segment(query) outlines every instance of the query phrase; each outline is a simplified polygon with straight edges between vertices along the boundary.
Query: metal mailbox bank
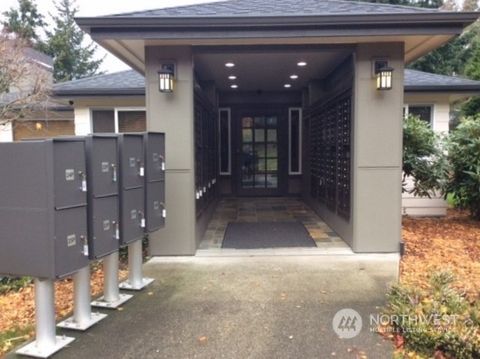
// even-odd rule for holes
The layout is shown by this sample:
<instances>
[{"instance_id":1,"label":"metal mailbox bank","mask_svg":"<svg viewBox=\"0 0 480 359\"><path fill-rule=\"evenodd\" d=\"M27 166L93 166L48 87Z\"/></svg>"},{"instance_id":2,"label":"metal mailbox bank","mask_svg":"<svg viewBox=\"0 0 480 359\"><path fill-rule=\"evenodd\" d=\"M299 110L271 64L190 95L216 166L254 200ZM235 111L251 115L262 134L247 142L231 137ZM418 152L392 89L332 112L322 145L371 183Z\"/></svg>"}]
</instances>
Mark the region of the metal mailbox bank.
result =
<instances>
[{"instance_id":1,"label":"metal mailbox bank","mask_svg":"<svg viewBox=\"0 0 480 359\"><path fill-rule=\"evenodd\" d=\"M0 242L2 246L0 253L0 273L11 275L53 279L65 277L88 265L87 226L87 192L85 145L83 141L60 139L9 143L0 143L0 167L2 171L0 183L0 196L1 200L0 213Z\"/></svg>"}]
</instances>

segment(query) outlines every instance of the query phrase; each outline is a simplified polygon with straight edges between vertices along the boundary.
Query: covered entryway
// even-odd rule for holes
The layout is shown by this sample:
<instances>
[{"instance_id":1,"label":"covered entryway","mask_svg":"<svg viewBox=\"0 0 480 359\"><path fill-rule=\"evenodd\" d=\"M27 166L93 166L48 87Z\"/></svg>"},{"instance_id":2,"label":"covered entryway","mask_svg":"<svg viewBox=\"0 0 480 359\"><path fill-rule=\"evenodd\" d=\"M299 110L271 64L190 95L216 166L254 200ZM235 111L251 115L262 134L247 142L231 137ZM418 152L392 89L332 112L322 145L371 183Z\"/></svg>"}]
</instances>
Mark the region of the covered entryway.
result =
<instances>
[{"instance_id":1,"label":"covered entryway","mask_svg":"<svg viewBox=\"0 0 480 359\"><path fill-rule=\"evenodd\" d=\"M212 255L216 253L220 254L228 225L232 223L299 223L304 226L315 245L315 250L302 251L300 252L321 253L336 251L341 252L351 252L348 246L301 198L283 197L258 197L256 198L225 198L221 199L215 209L214 213L200 244L197 255ZM232 254L237 252L223 249L224 253ZM298 250L287 250L292 253ZM253 253L245 250L243 253ZM262 251L263 255L269 251ZM284 254L288 251L280 251Z\"/></svg>"},{"instance_id":2,"label":"covered entryway","mask_svg":"<svg viewBox=\"0 0 480 359\"><path fill-rule=\"evenodd\" d=\"M80 26L91 34L93 39L146 76L147 130L166 132L166 203L168 218L165 228L151 237L150 247L153 255L194 255L198 248L220 198L246 196L297 196L310 206L355 252L398 253L400 249L401 216L402 119L404 66L445 43L478 18L478 14L463 13L359 2L331 1L300 1L280 2L233 0L192 6L142 11L119 15L76 19ZM166 75L176 85L168 91L160 85ZM384 73L384 81L375 81Z\"/></svg>"}]
</instances>

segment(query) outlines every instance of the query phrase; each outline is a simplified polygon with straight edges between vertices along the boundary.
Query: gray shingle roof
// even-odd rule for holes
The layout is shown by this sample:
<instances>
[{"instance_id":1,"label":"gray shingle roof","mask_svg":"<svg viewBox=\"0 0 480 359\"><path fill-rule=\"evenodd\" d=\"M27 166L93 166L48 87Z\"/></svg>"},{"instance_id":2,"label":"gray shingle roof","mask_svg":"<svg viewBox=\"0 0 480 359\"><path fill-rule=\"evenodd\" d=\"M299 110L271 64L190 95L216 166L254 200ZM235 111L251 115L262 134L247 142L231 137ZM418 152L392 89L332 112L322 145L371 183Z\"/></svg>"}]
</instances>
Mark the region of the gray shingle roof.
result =
<instances>
[{"instance_id":1,"label":"gray shingle roof","mask_svg":"<svg viewBox=\"0 0 480 359\"><path fill-rule=\"evenodd\" d=\"M422 8L383 4L376 4L359 1L337 0L231 0L211 3L150 10L111 15L113 16L126 17L243 17L266 16L306 16L339 15L380 14L395 13L406 13L439 12L435 9L426 9Z\"/></svg>"},{"instance_id":2,"label":"gray shingle roof","mask_svg":"<svg viewBox=\"0 0 480 359\"><path fill-rule=\"evenodd\" d=\"M59 96L104 95L145 95L145 81L143 75L133 70L127 70L120 72L94 76L87 78L56 84L54 87L54 93ZM424 91L443 92L463 92L467 91L480 92L480 81L476 81L459 77L447 76L406 69L404 83L406 92Z\"/></svg>"}]
</instances>

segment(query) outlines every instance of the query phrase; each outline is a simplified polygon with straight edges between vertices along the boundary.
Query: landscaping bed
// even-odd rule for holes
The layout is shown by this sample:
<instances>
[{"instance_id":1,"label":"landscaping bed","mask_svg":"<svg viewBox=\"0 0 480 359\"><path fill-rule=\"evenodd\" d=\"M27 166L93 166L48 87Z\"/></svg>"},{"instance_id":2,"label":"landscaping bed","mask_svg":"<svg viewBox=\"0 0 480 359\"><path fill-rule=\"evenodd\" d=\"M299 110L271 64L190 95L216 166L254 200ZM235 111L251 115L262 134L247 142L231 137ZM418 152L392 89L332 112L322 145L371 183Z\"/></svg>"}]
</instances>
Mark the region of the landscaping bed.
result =
<instances>
[{"instance_id":1,"label":"landscaping bed","mask_svg":"<svg viewBox=\"0 0 480 359\"><path fill-rule=\"evenodd\" d=\"M22 279L23 286L18 289L18 282L14 283L10 292L4 289L4 293L0 295L0 357L13 348L23 342L33 337L35 324L34 289L33 282ZM56 315L58 320L67 316L73 311L73 283L71 278L55 282L55 295ZM91 290L92 296L97 296L101 294L103 290L103 271L100 265L92 265ZM122 269L120 272L120 278L124 280L127 276L127 271Z\"/></svg>"},{"instance_id":2,"label":"landscaping bed","mask_svg":"<svg viewBox=\"0 0 480 359\"><path fill-rule=\"evenodd\" d=\"M406 252L401 262L399 285L390 291L385 313L404 318L408 316L423 319L418 322L403 319L384 330L394 329L394 333L384 334L393 339L397 348L396 357L401 358L480 358L480 222L472 220L466 212L451 209L446 218L414 218L404 217L403 222L403 236L406 248Z\"/></svg>"}]
</instances>

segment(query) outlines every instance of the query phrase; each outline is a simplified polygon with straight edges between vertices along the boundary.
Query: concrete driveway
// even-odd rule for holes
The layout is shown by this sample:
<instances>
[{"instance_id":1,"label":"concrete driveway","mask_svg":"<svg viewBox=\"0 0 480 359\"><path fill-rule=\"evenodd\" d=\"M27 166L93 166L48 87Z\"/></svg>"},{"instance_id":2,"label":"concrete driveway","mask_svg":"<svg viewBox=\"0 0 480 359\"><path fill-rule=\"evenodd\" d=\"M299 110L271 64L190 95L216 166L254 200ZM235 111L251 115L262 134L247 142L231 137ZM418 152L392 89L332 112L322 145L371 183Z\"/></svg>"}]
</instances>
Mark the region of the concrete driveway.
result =
<instances>
[{"instance_id":1,"label":"concrete driveway","mask_svg":"<svg viewBox=\"0 0 480 359\"><path fill-rule=\"evenodd\" d=\"M145 267L145 273L157 279L150 287L138 294L119 311L110 312L109 317L86 333L64 332L78 338L71 346L57 354L56 358L273 358L392 358L392 345L377 334L370 332L369 315L378 312L378 308L384 304L387 283L395 279L398 257L391 255L357 255L353 256L283 256L261 257L200 257L152 259ZM339 339L332 326L332 320L336 312L344 308L353 308L361 314L364 326L359 335L351 339Z\"/></svg>"}]
</instances>

